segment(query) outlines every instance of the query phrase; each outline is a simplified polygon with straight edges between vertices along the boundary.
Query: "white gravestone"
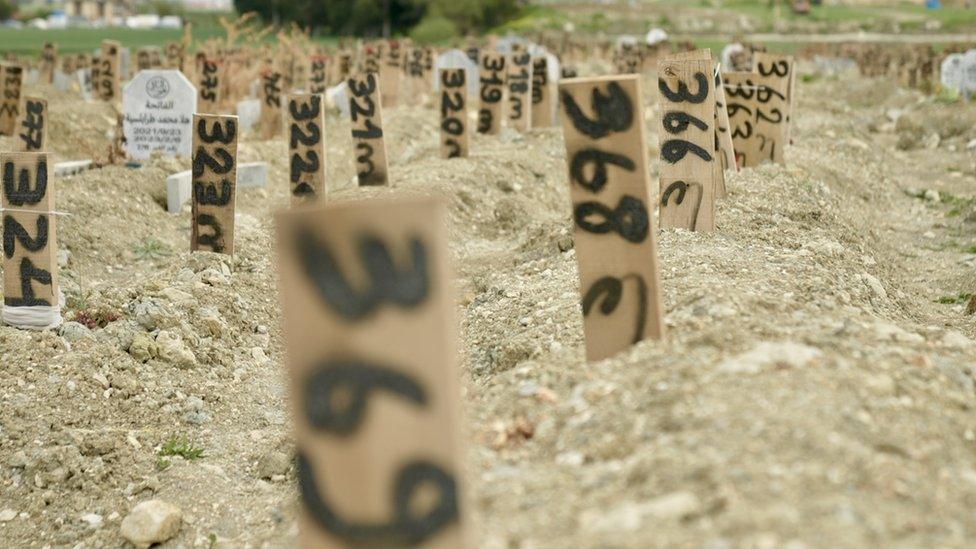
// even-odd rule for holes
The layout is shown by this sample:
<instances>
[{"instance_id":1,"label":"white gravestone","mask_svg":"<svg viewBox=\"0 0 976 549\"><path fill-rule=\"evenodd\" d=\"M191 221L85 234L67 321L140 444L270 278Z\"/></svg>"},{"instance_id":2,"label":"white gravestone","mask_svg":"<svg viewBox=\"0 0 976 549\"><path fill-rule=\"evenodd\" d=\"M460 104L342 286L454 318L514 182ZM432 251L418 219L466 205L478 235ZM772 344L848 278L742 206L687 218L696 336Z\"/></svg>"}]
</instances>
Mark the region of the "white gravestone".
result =
<instances>
[{"instance_id":1,"label":"white gravestone","mask_svg":"<svg viewBox=\"0 0 976 549\"><path fill-rule=\"evenodd\" d=\"M434 83L434 90L439 92L440 88L439 71L442 69L465 69L468 96L472 97L478 97L480 82L479 68L478 64L471 60L465 52L457 49L452 49L441 54L435 58L434 69L435 80Z\"/></svg>"},{"instance_id":2,"label":"white gravestone","mask_svg":"<svg viewBox=\"0 0 976 549\"><path fill-rule=\"evenodd\" d=\"M236 111L238 116L238 123L242 131L250 131L259 120L261 112L261 101L258 99L248 99L237 103Z\"/></svg>"},{"instance_id":3,"label":"white gravestone","mask_svg":"<svg viewBox=\"0 0 976 549\"><path fill-rule=\"evenodd\" d=\"M145 70L140 72L123 88L123 131L126 141L125 147L128 154L134 160L148 159L153 151L159 150L170 156L190 157L192 145L192 121L197 102L197 90L179 70Z\"/></svg>"},{"instance_id":4,"label":"white gravestone","mask_svg":"<svg viewBox=\"0 0 976 549\"><path fill-rule=\"evenodd\" d=\"M976 93L976 48L963 54L952 54L946 57L940 67L940 81L943 86L964 95L967 99Z\"/></svg>"}]
</instances>

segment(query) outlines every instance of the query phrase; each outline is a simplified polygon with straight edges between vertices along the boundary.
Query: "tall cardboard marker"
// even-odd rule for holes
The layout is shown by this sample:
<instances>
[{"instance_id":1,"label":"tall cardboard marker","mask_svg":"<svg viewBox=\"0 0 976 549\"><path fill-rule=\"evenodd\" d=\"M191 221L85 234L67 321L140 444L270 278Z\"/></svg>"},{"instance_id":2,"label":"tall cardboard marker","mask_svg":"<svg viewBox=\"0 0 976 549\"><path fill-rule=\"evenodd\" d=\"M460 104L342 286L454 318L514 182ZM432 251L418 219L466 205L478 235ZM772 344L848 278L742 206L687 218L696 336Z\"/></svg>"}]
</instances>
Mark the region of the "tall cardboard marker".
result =
<instances>
[{"instance_id":1,"label":"tall cardboard marker","mask_svg":"<svg viewBox=\"0 0 976 549\"><path fill-rule=\"evenodd\" d=\"M313 94L325 94L328 87L329 80L328 77L330 59L326 56L320 55L311 55L309 58L309 91Z\"/></svg>"},{"instance_id":2,"label":"tall cardboard marker","mask_svg":"<svg viewBox=\"0 0 976 549\"><path fill-rule=\"evenodd\" d=\"M296 445L300 508L300 548L389 547L470 548L461 490L460 414L456 334L444 205L434 199L412 199L393 202L377 201L337 204L321 209L293 210L277 215L278 261Z\"/></svg>"},{"instance_id":3,"label":"tall cardboard marker","mask_svg":"<svg viewBox=\"0 0 976 549\"><path fill-rule=\"evenodd\" d=\"M763 52L756 52L753 56L753 71L758 73L762 77L768 77L775 85L776 89L784 92L786 105L784 113L786 121L785 135L786 143L792 143L792 113L794 102L795 78L795 65L793 56Z\"/></svg>"},{"instance_id":4,"label":"tall cardboard marker","mask_svg":"<svg viewBox=\"0 0 976 549\"><path fill-rule=\"evenodd\" d=\"M381 54L379 73L382 105L385 107L392 107L397 105L399 100L399 91L402 73L403 49L400 41L396 40L388 40L380 50Z\"/></svg>"},{"instance_id":5,"label":"tall cardboard marker","mask_svg":"<svg viewBox=\"0 0 976 549\"><path fill-rule=\"evenodd\" d=\"M350 112L359 186L388 185L388 170L382 118L381 91L376 73L366 73L350 78L347 83L349 92Z\"/></svg>"},{"instance_id":6,"label":"tall cardboard marker","mask_svg":"<svg viewBox=\"0 0 976 549\"><path fill-rule=\"evenodd\" d=\"M784 163L783 150L786 144L786 113L787 106L785 93L777 88L777 82L769 77L764 77L754 72L728 72L723 74L731 132L735 150L737 164L741 167L754 167L766 161Z\"/></svg>"},{"instance_id":7,"label":"tall cardboard marker","mask_svg":"<svg viewBox=\"0 0 976 549\"><path fill-rule=\"evenodd\" d=\"M532 124L531 118L532 112L531 97L532 69L532 57L526 50L514 54L510 57L507 77L508 93L508 117L510 125L515 129L521 132L525 132L529 130Z\"/></svg>"},{"instance_id":8,"label":"tall cardboard marker","mask_svg":"<svg viewBox=\"0 0 976 549\"><path fill-rule=\"evenodd\" d=\"M502 125L504 88L506 73L506 56L500 52L486 51L482 53L480 67L480 107L478 113L478 132L483 134L496 135L500 133Z\"/></svg>"},{"instance_id":9,"label":"tall cardboard marker","mask_svg":"<svg viewBox=\"0 0 976 549\"><path fill-rule=\"evenodd\" d=\"M0 63L0 135L13 136L15 131L20 111L21 91L23 83L23 68L19 65L4 63Z\"/></svg>"},{"instance_id":10,"label":"tall cardboard marker","mask_svg":"<svg viewBox=\"0 0 976 549\"><path fill-rule=\"evenodd\" d=\"M293 204L324 198L326 193L325 170L324 111L322 94L295 94L288 97L285 115L289 142L290 191Z\"/></svg>"},{"instance_id":11,"label":"tall cardboard marker","mask_svg":"<svg viewBox=\"0 0 976 549\"><path fill-rule=\"evenodd\" d=\"M282 125L282 109L281 105L282 83L282 74L274 70L267 70L262 73L261 78L260 96L261 100L261 112L259 124L261 138L266 140L272 138L280 133Z\"/></svg>"},{"instance_id":12,"label":"tall cardboard marker","mask_svg":"<svg viewBox=\"0 0 976 549\"><path fill-rule=\"evenodd\" d=\"M723 175L723 192L724 190L724 170L738 170L735 160L734 144L732 138L725 91L721 70L721 64L715 66L714 81L714 86L716 98L716 140L717 162Z\"/></svg>"},{"instance_id":13,"label":"tall cardboard marker","mask_svg":"<svg viewBox=\"0 0 976 549\"><path fill-rule=\"evenodd\" d=\"M45 42L42 48L41 57L40 78L43 83L48 84L53 83L55 71L58 66L58 47L56 43L49 42Z\"/></svg>"},{"instance_id":14,"label":"tall cardboard marker","mask_svg":"<svg viewBox=\"0 0 976 549\"><path fill-rule=\"evenodd\" d=\"M440 69L440 90L441 99L440 103L441 119L441 153L443 158L450 158L467 157L469 150L469 138L467 110L467 94L466 71L462 69Z\"/></svg>"},{"instance_id":15,"label":"tall cardboard marker","mask_svg":"<svg viewBox=\"0 0 976 549\"><path fill-rule=\"evenodd\" d=\"M45 150L48 118L47 101L41 98L27 96L24 100L23 109L15 131L17 150L27 152L40 152Z\"/></svg>"},{"instance_id":16,"label":"tall cardboard marker","mask_svg":"<svg viewBox=\"0 0 976 549\"><path fill-rule=\"evenodd\" d=\"M574 237L581 286L587 359L597 360L609 357L644 339L662 339L665 334L653 206L653 196L646 153L646 136L639 74L607 77L563 80L559 86L574 222Z\"/></svg>"},{"instance_id":17,"label":"tall cardboard marker","mask_svg":"<svg viewBox=\"0 0 976 549\"><path fill-rule=\"evenodd\" d=\"M3 304L2 319L5 324L28 328L45 328L57 326L61 323L58 273L54 184L49 180L48 153L20 152L0 154L0 177L2 181L1 202L3 221Z\"/></svg>"},{"instance_id":18,"label":"tall cardboard marker","mask_svg":"<svg viewBox=\"0 0 976 549\"><path fill-rule=\"evenodd\" d=\"M659 200L661 228L678 228L706 232L714 229L715 170L714 166L715 120L715 102L713 90L713 74L710 59L687 59L665 58L658 62L658 86L662 111L660 135L661 160Z\"/></svg>"},{"instance_id":19,"label":"tall cardboard marker","mask_svg":"<svg viewBox=\"0 0 976 549\"><path fill-rule=\"evenodd\" d=\"M221 66L216 59L210 58L203 54L199 58L198 68L197 91L198 91L197 106L198 112L207 113L217 113L221 99L222 75Z\"/></svg>"},{"instance_id":20,"label":"tall cardboard marker","mask_svg":"<svg viewBox=\"0 0 976 549\"><path fill-rule=\"evenodd\" d=\"M555 114L556 92L555 85L550 81L547 56L533 57L532 87L531 85L532 105L531 123L533 128L550 127L555 126Z\"/></svg>"},{"instance_id":21,"label":"tall cardboard marker","mask_svg":"<svg viewBox=\"0 0 976 549\"><path fill-rule=\"evenodd\" d=\"M238 120L236 116L197 114L193 118L192 207L191 250L230 254L234 254L234 219L236 203Z\"/></svg>"},{"instance_id":22,"label":"tall cardboard marker","mask_svg":"<svg viewBox=\"0 0 976 549\"><path fill-rule=\"evenodd\" d=\"M121 98L120 70L121 68L121 43L111 40L103 40L101 47L101 53L99 57L99 62L98 79L95 83L98 90L98 96L101 100L109 102L115 102Z\"/></svg>"}]
</instances>

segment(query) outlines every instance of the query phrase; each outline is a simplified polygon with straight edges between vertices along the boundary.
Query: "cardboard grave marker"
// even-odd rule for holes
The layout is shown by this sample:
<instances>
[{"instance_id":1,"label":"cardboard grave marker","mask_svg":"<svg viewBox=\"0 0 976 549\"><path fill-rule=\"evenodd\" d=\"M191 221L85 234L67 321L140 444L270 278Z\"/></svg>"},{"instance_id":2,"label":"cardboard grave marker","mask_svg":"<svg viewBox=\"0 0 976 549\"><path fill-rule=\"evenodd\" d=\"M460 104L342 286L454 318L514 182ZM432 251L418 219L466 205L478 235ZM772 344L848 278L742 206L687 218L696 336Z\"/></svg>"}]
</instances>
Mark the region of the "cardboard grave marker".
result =
<instances>
[{"instance_id":1,"label":"cardboard grave marker","mask_svg":"<svg viewBox=\"0 0 976 549\"><path fill-rule=\"evenodd\" d=\"M165 66L167 69L178 70L184 70L185 46L179 42L169 42L165 48Z\"/></svg>"},{"instance_id":2,"label":"cardboard grave marker","mask_svg":"<svg viewBox=\"0 0 976 549\"><path fill-rule=\"evenodd\" d=\"M58 64L58 48L57 44L50 42L46 42L43 46L41 56L40 78L43 83L48 84L52 84L54 80L54 74Z\"/></svg>"},{"instance_id":3,"label":"cardboard grave marker","mask_svg":"<svg viewBox=\"0 0 976 549\"><path fill-rule=\"evenodd\" d=\"M26 152L41 152L45 150L48 118L47 103L45 99L29 96L24 98L23 109L15 132L16 136L16 150Z\"/></svg>"},{"instance_id":4,"label":"cardboard grave marker","mask_svg":"<svg viewBox=\"0 0 976 549\"><path fill-rule=\"evenodd\" d=\"M12 136L14 134L20 110L21 92L23 81L23 68L19 65L4 63L0 63L0 100L0 135Z\"/></svg>"},{"instance_id":5,"label":"cardboard grave marker","mask_svg":"<svg viewBox=\"0 0 976 549\"><path fill-rule=\"evenodd\" d=\"M482 53L480 68L480 107L478 113L478 132L483 134L496 135L500 133L502 125L503 109L503 102L507 60L505 54L487 51Z\"/></svg>"},{"instance_id":6,"label":"cardboard grave marker","mask_svg":"<svg viewBox=\"0 0 976 549\"><path fill-rule=\"evenodd\" d=\"M411 47L406 49L404 57L405 61L404 74L408 77L405 87L405 96L410 103L415 105L420 103L422 95L427 91L427 85L424 80L425 76L425 68L424 49L417 47Z\"/></svg>"},{"instance_id":7,"label":"cardboard grave marker","mask_svg":"<svg viewBox=\"0 0 976 549\"><path fill-rule=\"evenodd\" d=\"M353 57L351 52L347 51L341 51L338 55L338 60L335 64L335 70L334 81L339 82L343 82L347 80L351 73L353 65Z\"/></svg>"},{"instance_id":8,"label":"cardboard grave marker","mask_svg":"<svg viewBox=\"0 0 976 549\"><path fill-rule=\"evenodd\" d=\"M309 91L313 94L324 94L328 87L329 58L321 55L313 55L309 57L310 70L309 68Z\"/></svg>"},{"instance_id":9,"label":"cardboard grave marker","mask_svg":"<svg viewBox=\"0 0 976 549\"><path fill-rule=\"evenodd\" d=\"M290 190L293 204L324 198L326 193L325 172L324 111L322 94L296 94L288 97L285 115L289 142Z\"/></svg>"},{"instance_id":10,"label":"cardboard grave marker","mask_svg":"<svg viewBox=\"0 0 976 549\"><path fill-rule=\"evenodd\" d=\"M402 72L402 50L400 41L396 40L390 40L383 45L379 72L380 80L379 84L382 95L382 104L385 108L398 105L400 81Z\"/></svg>"},{"instance_id":11,"label":"cardboard grave marker","mask_svg":"<svg viewBox=\"0 0 976 549\"><path fill-rule=\"evenodd\" d=\"M768 77L775 85L776 89L782 91L785 95L785 108L783 112L785 120L784 145L791 143L792 114L793 99L795 84L795 65L793 56L756 51L753 55L753 71L758 73L762 77Z\"/></svg>"},{"instance_id":12,"label":"cardboard grave marker","mask_svg":"<svg viewBox=\"0 0 976 549\"><path fill-rule=\"evenodd\" d=\"M198 58L197 87L198 94L197 101L197 112L208 113L217 113L221 99L222 83L223 78L221 66L216 59L210 58L203 54Z\"/></svg>"},{"instance_id":13,"label":"cardboard grave marker","mask_svg":"<svg viewBox=\"0 0 976 549\"><path fill-rule=\"evenodd\" d=\"M101 53L99 57L99 62L98 79L95 83L98 90L98 97L103 101L113 102L119 99L121 95L120 82L121 50L121 46L118 42L110 40L103 40L101 48Z\"/></svg>"},{"instance_id":14,"label":"cardboard grave marker","mask_svg":"<svg viewBox=\"0 0 976 549\"><path fill-rule=\"evenodd\" d=\"M741 167L754 167L765 161L784 163L783 152L786 142L786 128L784 111L787 107L785 93L776 88L777 81L753 72L723 72L730 125L737 163Z\"/></svg>"},{"instance_id":15,"label":"cardboard grave marker","mask_svg":"<svg viewBox=\"0 0 976 549\"><path fill-rule=\"evenodd\" d=\"M678 228L706 232L714 229L715 170L714 166L715 120L715 102L713 90L713 74L710 59L683 59L679 57L667 57L658 62L658 85L662 113L660 135L661 160L659 198L661 228Z\"/></svg>"},{"instance_id":16,"label":"cardboard grave marker","mask_svg":"<svg viewBox=\"0 0 976 549\"><path fill-rule=\"evenodd\" d=\"M193 179L192 170L187 170L167 176L167 211L172 214L180 213L183 205L190 199L193 189L192 181ZM237 174L237 190L249 188L267 188L268 183L269 165L265 162L247 162L237 164L236 168Z\"/></svg>"},{"instance_id":17,"label":"cardboard grave marker","mask_svg":"<svg viewBox=\"0 0 976 549\"><path fill-rule=\"evenodd\" d=\"M715 67L714 78L714 90L716 97L716 142L717 162L723 177L722 189L724 192L724 170L738 170L736 162L726 98L720 63ZM725 196L716 196L720 199Z\"/></svg>"},{"instance_id":18,"label":"cardboard grave marker","mask_svg":"<svg viewBox=\"0 0 976 549\"><path fill-rule=\"evenodd\" d=\"M196 114L193 118L192 209L191 251L209 251L234 255L234 218L236 205L238 121L236 116Z\"/></svg>"},{"instance_id":19,"label":"cardboard grave marker","mask_svg":"<svg viewBox=\"0 0 976 549\"><path fill-rule=\"evenodd\" d=\"M521 132L527 131L531 128L532 100L531 86L532 80L532 56L526 51L513 54L509 59L509 67L507 76L508 94L508 117L511 127Z\"/></svg>"},{"instance_id":20,"label":"cardboard grave marker","mask_svg":"<svg viewBox=\"0 0 976 549\"><path fill-rule=\"evenodd\" d=\"M54 184L48 177L48 154L41 152L0 153L0 176L2 183L0 206L3 210L4 321L11 324L38 327L60 324L59 292ZM51 307L57 309L45 315L36 310L24 308Z\"/></svg>"},{"instance_id":21,"label":"cardboard grave marker","mask_svg":"<svg viewBox=\"0 0 976 549\"><path fill-rule=\"evenodd\" d=\"M452 158L467 157L469 150L469 138L467 108L467 75L465 69L441 69L440 76L441 99L440 103L441 119L441 153L443 158Z\"/></svg>"},{"instance_id":22,"label":"cardboard grave marker","mask_svg":"<svg viewBox=\"0 0 976 549\"><path fill-rule=\"evenodd\" d=\"M462 463L456 335L444 204L430 198L395 201L352 202L319 209L292 210L277 215L279 274L296 445L300 508L300 546L307 548L384 547L470 548L461 489Z\"/></svg>"},{"instance_id":23,"label":"cardboard grave marker","mask_svg":"<svg viewBox=\"0 0 976 549\"><path fill-rule=\"evenodd\" d=\"M282 125L281 95L282 91L281 73L269 70L262 73L261 80L260 95L262 106L259 124L261 138L266 140L272 138L280 133Z\"/></svg>"},{"instance_id":24,"label":"cardboard grave marker","mask_svg":"<svg viewBox=\"0 0 976 549\"><path fill-rule=\"evenodd\" d=\"M471 61L467 54L461 50L453 49L442 53L434 59L433 64L437 71L438 76L441 69L461 69L465 70L467 86L467 92L469 96L474 97L478 95L480 89L479 66L478 61ZM434 89L440 91L440 79L436 78L434 84Z\"/></svg>"},{"instance_id":25,"label":"cardboard grave marker","mask_svg":"<svg viewBox=\"0 0 976 549\"><path fill-rule=\"evenodd\" d=\"M95 54L92 58L92 64L88 73L88 88L91 93L90 95L92 99L101 99L101 82L100 78L101 56Z\"/></svg>"},{"instance_id":26,"label":"cardboard grave marker","mask_svg":"<svg viewBox=\"0 0 976 549\"><path fill-rule=\"evenodd\" d=\"M665 332L653 206L654 202L646 153L646 136L639 74L608 77L573 79L560 82L559 89L574 220L574 239L581 284L587 359L597 360L609 357L644 339L663 339Z\"/></svg>"},{"instance_id":27,"label":"cardboard grave marker","mask_svg":"<svg viewBox=\"0 0 976 549\"><path fill-rule=\"evenodd\" d=\"M556 89L554 84L550 79L548 64L548 59L545 55L533 58L533 79L531 88L532 100L532 107L531 120L533 128L550 127L555 126L556 104Z\"/></svg>"},{"instance_id":28,"label":"cardboard grave marker","mask_svg":"<svg viewBox=\"0 0 976 549\"><path fill-rule=\"evenodd\" d=\"M382 118L382 108L380 104L381 92L377 73L367 73L353 77L348 80L349 105L359 186L367 186L384 185L388 184L388 170Z\"/></svg>"},{"instance_id":29,"label":"cardboard grave marker","mask_svg":"<svg viewBox=\"0 0 976 549\"><path fill-rule=\"evenodd\" d=\"M188 158L192 155L193 135L192 126L193 116L197 111L197 91L181 71L173 70L143 70L127 83L123 91L123 131L126 152L133 160L144 160L149 158L153 152L160 151L169 156Z\"/></svg>"}]
</instances>

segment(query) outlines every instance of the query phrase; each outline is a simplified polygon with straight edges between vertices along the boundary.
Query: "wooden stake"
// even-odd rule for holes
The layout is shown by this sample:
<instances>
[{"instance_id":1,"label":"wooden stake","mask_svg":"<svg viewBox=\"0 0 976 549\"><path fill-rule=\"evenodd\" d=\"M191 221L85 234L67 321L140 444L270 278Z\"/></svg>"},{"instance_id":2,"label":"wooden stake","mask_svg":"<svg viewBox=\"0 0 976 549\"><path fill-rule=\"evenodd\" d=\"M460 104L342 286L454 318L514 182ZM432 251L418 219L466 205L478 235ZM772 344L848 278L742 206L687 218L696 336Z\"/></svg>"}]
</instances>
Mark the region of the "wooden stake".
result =
<instances>
[{"instance_id":1,"label":"wooden stake","mask_svg":"<svg viewBox=\"0 0 976 549\"><path fill-rule=\"evenodd\" d=\"M191 250L230 254L234 254L234 219L236 203L237 167L238 116L195 114L193 119L192 208Z\"/></svg>"},{"instance_id":2,"label":"wooden stake","mask_svg":"<svg viewBox=\"0 0 976 549\"><path fill-rule=\"evenodd\" d=\"M550 127L555 126L555 85L549 80L548 65L548 59L544 56L533 58L532 106L531 122L533 128Z\"/></svg>"},{"instance_id":3,"label":"wooden stake","mask_svg":"<svg viewBox=\"0 0 976 549\"><path fill-rule=\"evenodd\" d=\"M23 68L19 65L4 63L0 63L0 100L0 135L13 136L19 115L21 92L23 80Z\"/></svg>"},{"instance_id":4,"label":"wooden stake","mask_svg":"<svg viewBox=\"0 0 976 549\"><path fill-rule=\"evenodd\" d=\"M266 70L262 75L261 95L262 106L259 124L261 138L265 140L271 139L280 133L282 125L281 92L281 73L273 70Z\"/></svg>"},{"instance_id":5,"label":"wooden stake","mask_svg":"<svg viewBox=\"0 0 976 549\"><path fill-rule=\"evenodd\" d=\"M277 215L280 284L296 445L299 492L301 502L299 546L305 548L385 547L469 548L461 485L460 414L456 332L444 204L430 198L336 204L320 209L291 210Z\"/></svg>"},{"instance_id":6,"label":"wooden stake","mask_svg":"<svg viewBox=\"0 0 976 549\"><path fill-rule=\"evenodd\" d=\"M323 94L327 91L328 83L329 61L328 56L316 55L309 56L310 67L309 72L309 91L313 94Z\"/></svg>"},{"instance_id":7,"label":"wooden stake","mask_svg":"<svg viewBox=\"0 0 976 549\"><path fill-rule=\"evenodd\" d=\"M24 105L16 130L17 143L16 147L18 151L33 152L40 152L45 150L47 129L47 101L41 98L27 96L24 101Z\"/></svg>"},{"instance_id":8,"label":"wooden stake","mask_svg":"<svg viewBox=\"0 0 976 549\"><path fill-rule=\"evenodd\" d=\"M574 236L581 285L587 355L589 361L607 358L646 338L662 339L665 334L655 227L649 169L646 157L646 138L639 75L564 80L559 84L561 108L575 223Z\"/></svg>"},{"instance_id":9,"label":"wooden stake","mask_svg":"<svg viewBox=\"0 0 976 549\"><path fill-rule=\"evenodd\" d=\"M356 150L357 174L360 186L388 185L388 171L382 117L382 108L380 104L381 92L376 73L366 73L348 79L348 85L352 126L352 135Z\"/></svg>"},{"instance_id":10,"label":"wooden stake","mask_svg":"<svg viewBox=\"0 0 976 549\"><path fill-rule=\"evenodd\" d=\"M380 68L380 87L383 107L392 107L398 105L400 83L402 72L402 50L400 41L396 40L389 40L384 45Z\"/></svg>"},{"instance_id":11,"label":"wooden stake","mask_svg":"<svg viewBox=\"0 0 976 549\"><path fill-rule=\"evenodd\" d=\"M751 72L728 72L723 74L727 101L727 106L737 162L740 167L754 167L765 161L783 163L783 149L786 143L786 117L784 113L787 108L784 91L777 89L777 80Z\"/></svg>"},{"instance_id":12,"label":"wooden stake","mask_svg":"<svg viewBox=\"0 0 976 549\"><path fill-rule=\"evenodd\" d=\"M29 307L44 306L51 307L59 305L59 286L58 275L54 184L49 179L48 153L18 152L0 154L0 175L2 186L0 205L3 209L3 240L4 304L8 307Z\"/></svg>"},{"instance_id":13,"label":"wooden stake","mask_svg":"<svg viewBox=\"0 0 976 549\"><path fill-rule=\"evenodd\" d=\"M286 113L289 143L289 158L292 205L313 200L326 195L325 168L324 119L323 96L318 94L295 94L288 97Z\"/></svg>"},{"instance_id":14,"label":"wooden stake","mask_svg":"<svg viewBox=\"0 0 976 549\"><path fill-rule=\"evenodd\" d=\"M441 97L440 105L441 115L441 152L443 158L450 158L467 157L469 150L469 139L467 109L467 98L466 71L462 69L440 69Z\"/></svg>"},{"instance_id":15,"label":"wooden stake","mask_svg":"<svg viewBox=\"0 0 976 549\"><path fill-rule=\"evenodd\" d=\"M478 118L478 132L483 134L496 135L500 133L502 125L504 88L506 72L506 57L501 53L490 51L482 52L480 75L480 98L481 102Z\"/></svg>"},{"instance_id":16,"label":"wooden stake","mask_svg":"<svg viewBox=\"0 0 976 549\"><path fill-rule=\"evenodd\" d=\"M49 84L53 83L55 70L58 66L58 47L56 43L49 42L45 42L42 48L41 59L40 77L42 82Z\"/></svg>"},{"instance_id":17,"label":"wooden stake","mask_svg":"<svg viewBox=\"0 0 976 549\"><path fill-rule=\"evenodd\" d=\"M111 40L103 40L101 48L101 54L99 60L100 64L96 86L99 90L99 98L108 102L114 102L121 99L120 77L121 57L121 43Z\"/></svg>"},{"instance_id":18,"label":"wooden stake","mask_svg":"<svg viewBox=\"0 0 976 549\"><path fill-rule=\"evenodd\" d=\"M208 58L202 51L198 58L197 76L198 103L197 111L201 113L215 114L219 112L219 105L221 100L222 74L221 67L215 59Z\"/></svg>"},{"instance_id":19,"label":"wooden stake","mask_svg":"<svg viewBox=\"0 0 976 549\"><path fill-rule=\"evenodd\" d=\"M526 51L514 54L510 57L507 77L509 106L508 111L508 118L513 128L521 132L525 132L529 130L532 124L531 120L532 108L531 100L532 64L532 56Z\"/></svg>"},{"instance_id":20,"label":"wooden stake","mask_svg":"<svg viewBox=\"0 0 976 549\"><path fill-rule=\"evenodd\" d=\"M660 220L662 228L681 228L703 232L714 230L714 208L715 186L714 178L715 106L711 61L703 59L682 60L669 57L658 62L658 84L662 114L660 136L662 163L660 177Z\"/></svg>"}]
</instances>

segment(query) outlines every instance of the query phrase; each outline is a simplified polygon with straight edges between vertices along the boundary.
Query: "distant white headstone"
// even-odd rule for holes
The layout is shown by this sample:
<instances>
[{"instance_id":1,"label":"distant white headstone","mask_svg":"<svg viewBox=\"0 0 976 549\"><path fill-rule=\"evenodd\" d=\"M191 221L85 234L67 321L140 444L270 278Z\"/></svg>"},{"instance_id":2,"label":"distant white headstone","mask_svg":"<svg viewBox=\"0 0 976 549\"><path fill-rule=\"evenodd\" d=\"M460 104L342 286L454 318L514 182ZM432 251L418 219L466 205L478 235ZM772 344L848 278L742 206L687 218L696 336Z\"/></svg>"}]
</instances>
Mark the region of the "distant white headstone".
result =
<instances>
[{"instance_id":1,"label":"distant white headstone","mask_svg":"<svg viewBox=\"0 0 976 549\"><path fill-rule=\"evenodd\" d=\"M54 88L60 92L64 92L68 91L71 87L72 83L71 77L69 75L58 69L56 69L54 73L53 82Z\"/></svg>"},{"instance_id":2,"label":"distant white headstone","mask_svg":"<svg viewBox=\"0 0 976 549\"><path fill-rule=\"evenodd\" d=\"M345 81L326 90L326 97L328 102L340 110L343 116L348 118L350 116L350 112L348 90L348 85Z\"/></svg>"},{"instance_id":3,"label":"distant white headstone","mask_svg":"<svg viewBox=\"0 0 976 549\"><path fill-rule=\"evenodd\" d=\"M733 55L735 55L746 50L742 44L736 43L730 43L724 47L721 53L721 62L726 71L733 71L735 66L732 60Z\"/></svg>"},{"instance_id":4,"label":"distant white headstone","mask_svg":"<svg viewBox=\"0 0 976 549\"><path fill-rule=\"evenodd\" d=\"M439 69L464 69L466 72L466 81L468 89L468 94L473 97L479 93L479 68L478 64L471 60L466 53L458 49L453 49L445 52L436 57L434 65L435 67L434 74L439 76ZM434 87L435 91L439 91L440 87L439 77L435 79Z\"/></svg>"},{"instance_id":5,"label":"distant white headstone","mask_svg":"<svg viewBox=\"0 0 976 549\"><path fill-rule=\"evenodd\" d=\"M261 101L258 99L247 99L237 103L236 111L240 128L245 131L250 131L260 118L261 110Z\"/></svg>"},{"instance_id":6,"label":"distant white headstone","mask_svg":"<svg viewBox=\"0 0 976 549\"><path fill-rule=\"evenodd\" d=\"M192 121L197 102L197 91L181 72L176 70L145 70L138 73L123 89L123 131L126 141L126 151L130 157L136 160L148 159L153 151L159 150L170 156L190 157L192 145Z\"/></svg>"},{"instance_id":7,"label":"distant white headstone","mask_svg":"<svg viewBox=\"0 0 976 549\"><path fill-rule=\"evenodd\" d=\"M961 54L951 54L944 59L940 69L940 82L946 88L954 90L968 98L976 93L976 48Z\"/></svg>"},{"instance_id":8,"label":"distant white headstone","mask_svg":"<svg viewBox=\"0 0 976 549\"><path fill-rule=\"evenodd\" d=\"M645 37L645 40L648 45L653 45L664 42L668 40L668 36L667 32L662 29L658 28L651 28Z\"/></svg>"},{"instance_id":9,"label":"distant white headstone","mask_svg":"<svg viewBox=\"0 0 976 549\"><path fill-rule=\"evenodd\" d=\"M92 102L92 88L91 69L79 69L76 73L76 77L78 81L82 94L86 102Z\"/></svg>"}]
</instances>

